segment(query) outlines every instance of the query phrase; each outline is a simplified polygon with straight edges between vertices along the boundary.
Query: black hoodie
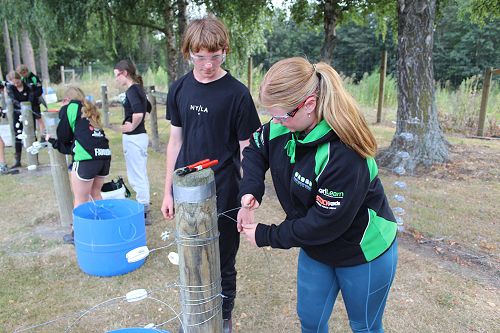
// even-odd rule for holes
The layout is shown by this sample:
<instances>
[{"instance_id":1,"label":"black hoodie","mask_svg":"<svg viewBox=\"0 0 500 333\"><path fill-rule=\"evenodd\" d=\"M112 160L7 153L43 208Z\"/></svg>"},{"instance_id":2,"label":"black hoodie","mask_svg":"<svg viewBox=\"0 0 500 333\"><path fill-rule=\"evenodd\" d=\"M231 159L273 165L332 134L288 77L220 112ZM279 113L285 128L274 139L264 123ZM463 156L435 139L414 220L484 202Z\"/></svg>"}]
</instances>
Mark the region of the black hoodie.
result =
<instances>
[{"instance_id":1,"label":"black hoodie","mask_svg":"<svg viewBox=\"0 0 500 333\"><path fill-rule=\"evenodd\" d=\"M280 204L288 216L280 225L257 225L255 237L257 245L285 249L293 247L301 247L314 259L332 266L350 266L368 262L383 254L392 244L397 234L397 226L380 181L376 164L373 158L363 158L343 143L326 122L322 121L303 139L297 139L297 135L281 125L270 122L262 126L253 136L248 147L243 152L243 178L240 189L240 197L246 194L252 194L260 202L264 193L264 177L269 167Z\"/></svg>"}]
</instances>

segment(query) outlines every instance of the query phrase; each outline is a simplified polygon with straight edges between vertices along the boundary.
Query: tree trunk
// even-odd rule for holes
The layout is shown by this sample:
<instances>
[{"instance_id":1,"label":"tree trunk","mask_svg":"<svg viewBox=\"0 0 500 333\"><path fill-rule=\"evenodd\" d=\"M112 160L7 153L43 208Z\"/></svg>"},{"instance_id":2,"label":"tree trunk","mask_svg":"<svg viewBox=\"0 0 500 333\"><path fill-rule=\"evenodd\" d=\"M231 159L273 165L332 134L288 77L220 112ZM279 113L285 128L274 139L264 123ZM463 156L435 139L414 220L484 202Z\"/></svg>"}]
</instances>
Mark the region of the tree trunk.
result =
<instances>
[{"instance_id":1,"label":"tree trunk","mask_svg":"<svg viewBox=\"0 0 500 333\"><path fill-rule=\"evenodd\" d=\"M10 72L14 70L14 67L12 55L12 51L9 33L9 29L8 27L7 20L4 20L4 25L3 36L4 44L6 59L7 68L7 72Z\"/></svg>"},{"instance_id":2,"label":"tree trunk","mask_svg":"<svg viewBox=\"0 0 500 333\"><path fill-rule=\"evenodd\" d=\"M46 39L44 35L40 34L39 37L39 45L40 59L41 75L44 86L46 87L49 85L50 79L48 67L48 51L47 46Z\"/></svg>"},{"instance_id":3,"label":"tree trunk","mask_svg":"<svg viewBox=\"0 0 500 333\"><path fill-rule=\"evenodd\" d=\"M448 144L439 125L435 97L432 56L433 40L433 33L436 5L436 0L398 0L398 58L397 62L398 102L396 132L389 148L380 154L378 159L381 165L391 168L401 167L397 173L401 174L405 172L412 174L417 166L427 166L448 161Z\"/></svg>"},{"instance_id":4,"label":"tree trunk","mask_svg":"<svg viewBox=\"0 0 500 333\"><path fill-rule=\"evenodd\" d=\"M338 13L336 10L338 1L334 0L325 0L323 3L324 37L324 43L321 50L321 60L331 65L333 58L333 52L335 47L336 41L336 26L338 18Z\"/></svg>"},{"instance_id":5,"label":"tree trunk","mask_svg":"<svg viewBox=\"0 0 500 333\"><path fill-rule=\"evenodd\" d=\"M22 55L23 63L27 65L30 71L35 74L37 73L36 68L34 53L31 41L28 33L26 30L22 30L21 35L21 51Z\"/></svg>"},{"instance_id":6,"label":"tree trunk","mask_svg":"<svg viewBox=\"0 0 500 333\"><path fill-rule=\"evenodd\" d=\"M12 39L13 49L13 53L14 69L16 69L21 63L21 58L20 51L19 40L17 32L16 31L13 35Z\"/></svg>"},{"instance_id":7,"label":"tree trunk","mask_svg":"<svg viewBox=\"0 0 500 333\"><path fill-rule=\"evenodd\" d=\"M178 35L177 42L178 40L177 47L178 52L177 59L177 77L181 77L183 75L189 70L189 66L188 62L184 58L182 52L182 41L187 25L186 11L187 11L187 0L177 0L177 8L178 12L177 17Z\"/></svg>"},{"instance_id":8,"label":"tree trunk","mask_svg":"<svg viewBox=\"0 0 500 333\"><path fill-rule=\"evenodd\" d=\"M175 37L173 25L173 21L174 17L173 12L173 8L171 4L169 4L165 7L164 16L165 28L163 32L165 33L166 49L167 58L166 56L167 66L167 72L169 83L169 85L177 79L176 67L177 65L177 54Z\"/></svg>"}]
</instances>

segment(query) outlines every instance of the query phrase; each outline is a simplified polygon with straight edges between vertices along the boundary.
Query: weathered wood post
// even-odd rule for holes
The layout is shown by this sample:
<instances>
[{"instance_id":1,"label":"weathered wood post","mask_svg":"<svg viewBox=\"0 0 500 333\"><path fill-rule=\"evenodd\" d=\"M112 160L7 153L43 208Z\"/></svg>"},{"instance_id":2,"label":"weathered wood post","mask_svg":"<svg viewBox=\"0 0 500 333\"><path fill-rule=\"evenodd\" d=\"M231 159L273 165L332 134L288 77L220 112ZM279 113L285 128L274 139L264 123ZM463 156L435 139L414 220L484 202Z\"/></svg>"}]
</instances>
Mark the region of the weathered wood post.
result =
<instances>
[{"instance_id":1,"label":"weathered wood post","mask_svg":"<svg viewBox=\"0 0 500 333\"><path fill-rule=\"evenodd\" d=\"M66 68L62 65L60 66L61 78L61 82L64 86L65 84L65 69L63 68Z\"/></svg>"},{"instance_id":2,"label":"weathered wood post","mask_svg":"<svg viewBox=\"0 0 500 333\"><path fill-rule=\"evenodd\" d=\"M107 89L107 85L105 84L101 84L101 95L102 107L103 123L104 127L109 128L110 124L109 123L109 106Z\"/></svg>"},{"instance_id":3,"label":"weathered wood post","mask_svg":"<svg viewBox=\"0 0 500 333\"><path fill-rule=\"evenodd\" d=\"M55 149L49 143L48 150L51 167L51 171L58 207L61 225L64 227L69 227L72 223L73 197L71 189L67 164L66 160L66 156ZM42 117L48 134L53 138L57 138L57 134L56 131L59 120L59 116L58 112L43 112Z\"/></svg>"},{"instance_id":4,"label":"weathered wood post","mask_svg":"<svg viewBox=\"0 0 500 333\"><path fill-rule=\"evenodd\" d=\"M21 112L23 128L23 134L25 135L25 139L23 141L25 150L33 145L36 140L35 131L35 123L33 118L32 107L31 102L21 102ZM28 167L33 166L38 166L38 154L32 154L26 151L27 158L28 162Z\"/></svg>"},{"instance_id":5,"label":"weathered wood post","mask_svg":"<svg viewBox=\"0 0 500 333\"><path fill-rule=\"evenodd\" d=\"M13 116L14 118L14 106L12 100L9 98L6 99L7 109L7 118L9 122L11 137L12 146L16 145L15 144L16 135L17 135L16 131L14 127Z\"/></svg>"},{"instance_id":6,"label":"weathered wood post","mask_svg":"<svg viewBox=\"0 0 500 333\"><path fill-rule=\"evenodd\" d=\"M382 115L382 111L384 100L384 85L386 73L387 61L387 50L383 50L381 54L380 74L379 81L379 90L378 99L377 116L376 123L380 123L381 121Z\"/></svg>"},{"instance_id":7,"label":"weathered wood post","mask_svg":"<svg viewBox=\"0 0 500 333\"><path fill-rule=\"evenodd\" d=\"M0 94L0 107L3 109L7 108L6 107L6 102L5 93L2 91ZM4 90L5 92L5 87Z\"/></svg>"},{"instance_id":8,"label":"weathered wood post","mask_svg":"<svg viewBox=\"0 0 500 333\"><path fill-rule=\"evenodd\" d=\"M477 136L484 136L484 127L486 116L486 112L489 95L493 69L491 68L486 68L483 80L482 95L480 107L479 117L478 124Z\"/></svg>"},{"instance_id":9,"label":"weathered wood post","mask_svg":"<svg viewBox=\"0 0 500 333\"><path fill-rule=\"evenodd\" d=\"M147 97L152 107L150 115L151 133L151 141L152 149L157 152L159 151L159 134L158 129L157 110L157 106L156 99L153 93L155 90L155 86L151 86L147 87Z\"/></svg>"},{"instance_id":10,"label":"weathered wood post","mask_svg":"<svg viewBox=\"0 0 500 333\"><path fill-rule=\"evenodd\" d=\"M214 175L212 169L206 169L180 177L174 173L173 182L173 189L176 215L176 238L178 246L180 278L180 291L182 310L182 320L185 333L222 333L222 304L219 247L219 234L217 222L216 195Z\"/></svg>"},{"instance_id":11,"label":"weathered wood post","mask_svg":"<svg viewBox=\"0 0 500 333\"><path fill-rule=\"evenodd\" d=\"M252 92L252 83L253 79L252 75L253 71L253 63L252 58L253 57L249 56L248 61L247 76L248 88L251 94Z\"/></svg>"}]
</instances>

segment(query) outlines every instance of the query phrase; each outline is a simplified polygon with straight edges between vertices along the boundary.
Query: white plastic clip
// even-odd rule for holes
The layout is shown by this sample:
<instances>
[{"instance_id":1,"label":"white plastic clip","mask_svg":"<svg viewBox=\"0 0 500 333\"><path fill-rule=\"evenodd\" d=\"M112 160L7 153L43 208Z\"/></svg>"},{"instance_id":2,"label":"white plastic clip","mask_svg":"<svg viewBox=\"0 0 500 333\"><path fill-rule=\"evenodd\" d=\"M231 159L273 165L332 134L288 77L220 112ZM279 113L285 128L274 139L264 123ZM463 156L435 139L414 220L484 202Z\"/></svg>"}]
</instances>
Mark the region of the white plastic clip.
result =
<instances>
[{"instance_id":1,"label":"white plastic clip","mask_svg":"<svg viewBox=\"0 0 500 333\"><path fill-rule=\"evenodd\" d=\"M166 231L168 230L164 231L161 235L161 239L164 241L165 241L170 238L170 231Z\"/></svg>"},{"instance_id":2,"label":"white plastic clip","mask_svg":"<svg viewBox=\"0 0 500 333\"><path fill-rule=\"evenodd\" d=\"M150 329L155 327L155 324L154 323L150 323L144 326L145 329Z\"/></svg>"},{"instance_id":3,"label":"white plastic clip","mask_svg":"<svg viewBox=\"0 0 500 333\"><path fill-rule=\"evenodd\" d=\"M179 257L178 253L174 252L171 252L168 254L168 258L171 263L175 265L179 265Z\"/></svg>"},{"instance_id":4,"label":"white plastic clip","mask_svg":"<svg viewBox=\"0 0 500 333\"><path fill-rule=\"evenodd\" d=\"M150 252L147 246L142 246L129 251L126 255L126 256L128 263L132 263L136 262L145 258L149 255Z\"/></svg>"},{"instance_id":5,"label":"white plastic clip","mask_svg":"<svg viewBox=\"0 0 500 333\"><path fill-rule=\"evenodd\" d=\"M144 289L138 289L130 291L126 295L126 299L128 303L139 301L144 299L147 298L148 294L146 290Z\"/></svg>"}]
</instances>

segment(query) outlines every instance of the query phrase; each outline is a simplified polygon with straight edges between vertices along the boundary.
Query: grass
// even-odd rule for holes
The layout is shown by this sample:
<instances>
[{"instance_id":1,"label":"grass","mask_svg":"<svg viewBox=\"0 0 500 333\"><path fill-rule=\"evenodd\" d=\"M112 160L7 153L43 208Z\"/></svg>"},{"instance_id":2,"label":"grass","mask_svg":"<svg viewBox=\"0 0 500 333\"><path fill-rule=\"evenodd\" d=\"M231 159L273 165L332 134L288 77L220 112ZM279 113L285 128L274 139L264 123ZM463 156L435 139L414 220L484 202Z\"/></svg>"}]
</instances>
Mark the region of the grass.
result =
<instances>
[{"instance_id":1,"label":"grass","mask_svg":"<svg viewBox=\"0 0 500 333\"><path fill-rule=\"evenodd\" d=\"M42 151L39 158L42 166L36 171L13 176L2 176L0 187L1 214L0 219L0 313L0 331L11 332L15 329L58 319L48 325L32 329L25 332L62 332L77 319L81 311L138 288L156 289L155 296L179 311L179 291L171 286L178 279L178 267L171 265L165 256L171 249L154 252L140 269L122 276L103 278L86 275L78 268L73 247L62 244L61 237L65 230L59 224L47 153ZM464 137L449 137L461 159L445 170L432 170L426 175L404 178L408 185L405 195L406 226L415 228L431 237L441 237L464 244L498 257L498 220L495 203L500 195L498 171L499 142L468 139ZM495 332L498 328L498 309L500 298L497 288L460 272L467 267L456 265L451 268L442 262L415 252L400 244L398 271L389 299L384 320L386 332ZM238 276L238 294L234 316L234 324L238 332L297 332L301 329L295 313L296 295L296 270L297 250L254 249L243 239L237 260ZM71 328L71 332L102 332L112 329L158 323L173 317L173 312L165 305L147 299L138 303L111 302L87 314ZM147 228L149 249L166 244L159 236L165 230L173 231L174 223L163 220L159 211L162 198L165 163L164 153L149 150L148 173L151 185L153 226ZM258 221L265 223L279 223L285 216L272 192L268 192L257 214ZM109 129L105 131L110 140L113 152L111 176L126 176L119 133ZM329 325L333 332L349 332L346 315L340 296ZM388 146L394 130L391 123L373 127L380 146ZM398 192L392 185L399 178L381 169L381 177L389 197ZM159 120L159 128L162 146L166 144L169 128L167 121ZM111 108L111 123L119 124L121 109ZM174 322L162 327L175 333L177 326ZM12 160L12 147L7 150L7 161ZM368 119L374 116L367 107ZM487 171L478 174L482 167Z\"/></svg>"}]
</instances>

